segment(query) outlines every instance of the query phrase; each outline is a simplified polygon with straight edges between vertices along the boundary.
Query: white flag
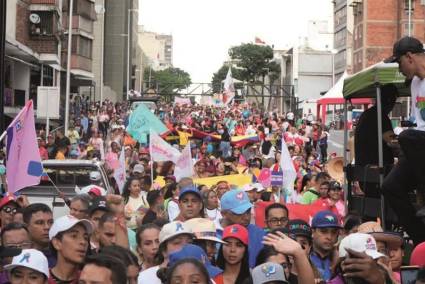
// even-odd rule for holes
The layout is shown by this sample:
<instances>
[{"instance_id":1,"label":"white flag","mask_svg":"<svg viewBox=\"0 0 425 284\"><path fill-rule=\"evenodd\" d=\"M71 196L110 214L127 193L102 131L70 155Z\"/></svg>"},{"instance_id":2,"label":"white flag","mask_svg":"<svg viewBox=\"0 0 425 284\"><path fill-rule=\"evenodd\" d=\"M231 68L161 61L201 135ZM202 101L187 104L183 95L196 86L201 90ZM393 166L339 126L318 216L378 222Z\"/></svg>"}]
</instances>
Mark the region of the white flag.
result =
<instances>
[{"instance_id":1,"label":"white flag","mask_svg":"<svg viewBox=\"0 0 425 284\"><path fill-rule=\"evenodd\" d=\"M119 157L119 167L114 170L114 177L118 186L120 192L122 195L122 191L126 180L126 175L125 156L124 148L123 146Z\"/></svg>"},{"instance_id":2,"label":"white flag","mask_svg":"<svg viewBox=\"0 0 425 284\"><path fill-rule=\"evenodd\" d=\"M179 158L177 159L174 172L174 176L178 182L181 178L188 177L192 177L194 174L193 163L191 153L190 141L185 147L182 152Z\"/></svg>"},{"instance_id":3,"label":"white flag","mask_svg":"<svg viewBox=\"0 0 425 284\"><path fill-rule=\"evenodd\" d=\"M228 105L233 99L235 95L234 81L232 77L231 67L229 67L228 72L224 81L224 85L223 98L222 100L224 105Z\"/></svg>"},{"instance_id":4,"label":"white flag","mask_svg":"<svg viewBox=\"0 0 425 284\"><path fill-rule=\"evenodd\" d=\"M288 192L293 193L294 189L294 182L296 178L297 174L288 150L287 146L283 137L282 136L281 158L280 162L280 166L282 170L283 176L282 188L285 190L290 191Z\"/></svg>"},{"instance_id":5,"label":"white flag","mask_svg":"<svg viewBox=\"0 0 425 284\"><path fill-rule=\"evenodd\" d=\"M181 153L164 140L155 132L151 130L150 133L150 141L149 143L151 159L153 161L161 162L162 161L173 161L175 164L177 160L180 157Z\"/></svg>"}]
</instances>

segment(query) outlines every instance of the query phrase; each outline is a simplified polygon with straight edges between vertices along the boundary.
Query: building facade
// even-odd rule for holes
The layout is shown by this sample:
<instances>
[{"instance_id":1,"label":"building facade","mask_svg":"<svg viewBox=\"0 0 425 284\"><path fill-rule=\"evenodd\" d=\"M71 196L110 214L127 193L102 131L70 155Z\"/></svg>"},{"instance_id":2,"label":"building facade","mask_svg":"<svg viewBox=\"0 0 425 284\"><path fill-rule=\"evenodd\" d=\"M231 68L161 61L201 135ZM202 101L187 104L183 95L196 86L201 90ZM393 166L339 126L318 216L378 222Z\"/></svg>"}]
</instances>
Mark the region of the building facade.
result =
<instances>
[{"instance_id":1,"label":"building facade","mask_svg":"<svg viewBox=\"0 0 425 284\"><path fill-rule=\"evenodd\" d=\"M103 57L104 61L103 66L103 85L104 98L110 98L114 101L121 101L126 98L127 86L130 90L136 88L136 71L138 70L137 55L137 46L138 38L137 34L138 10L138 0L124 0L120 1L114 0L104 0L104 6L105 10L104 15L104 48ZM130 48L128 48L128 37L130 37ZM130 60L128 60L128 50L130 50ZM131 80L127 85L127 78ZM128 28L130 25L130 31Z\"/></svg>"},{"instance_id":2,"label":"building facade","mask_svg":"<svg viewBox=\"0 0 425 284\"><path fill-rule=\"evenodd\" d=\"M65 95L65 77L67 48L68 6L69 2L65 0L7 0L6 36L6 54L5 63L6 67L5 78L5 114L13 117L25 103L28 99L33 99L35 108L37 106L37 86L58 86L61 94L61 108L64 109ZM94 10L94 3L90 0L74 0L72 39L71 82L71 93L80 94L82 86L91 86L93 76L91 67L93 32L93 22L97 19Z\"/></svg>"},{"instance_id":3,"label":"building facade","mask_svg":"<svg viewBox=\"0 0 425 284\"><path fill-rule=\"evenodd\" d=\"M353 72L357 72L386 58L391 55L394 42L402 37L410 34L424 41L425 37L425 1L419 0L382 0L378 1L366 0L355 0L350 4L353 8L354 22L353 45ZM410 28L409 27L409 13L411 17ZM411 9L409 12L409 1L411 4Z\"/></svg>"},{"instance_id":4,"label":"building facade","mask_svg":"<svg viewBox=\"0 0 425 284\"><path fill-rule=\"evenodd\" d=\"M163 34L159 34L154 32L146 31L143 26L139 26L139 44L141 47L144 55L146 56L145 67L151 67L155 70L162 70L173 66L173 39L172 35Z\"/></svg>"},{"instance_id":5,"label":"building facade","mask_svg":"<svg viewBox=\"0 0 425 284\"><path fill-rule=\"evenodd\" d=\"M333 75L333 70L332 59L333 55L331 51L327 51L315 50L307 46L303 46L296 48L292 48L282 55L284 61L281 63L282 75L282 84L288 88L287 92L292 92L291 87L293 85L293 99L290 100L288 109L293 110L297 110L301 115L301 111L304 115L310 111L315 114L316 101L321 95L332 87Z\"/></svg>"},{"instance_id":6,"label":"building facade","mask_svg":"<svg viewBox=\"0 0 425 284\"><path fill-rule=\"evenodd\" d=\"M334 65L335 79L336 81L342 76L345 71L350 74L352 73L352 64L353 42L354 17L353 10L353 4L349 4L347 0L334 0L334 49L335 53L334 60Z\"/></svg>"}]
</instances>

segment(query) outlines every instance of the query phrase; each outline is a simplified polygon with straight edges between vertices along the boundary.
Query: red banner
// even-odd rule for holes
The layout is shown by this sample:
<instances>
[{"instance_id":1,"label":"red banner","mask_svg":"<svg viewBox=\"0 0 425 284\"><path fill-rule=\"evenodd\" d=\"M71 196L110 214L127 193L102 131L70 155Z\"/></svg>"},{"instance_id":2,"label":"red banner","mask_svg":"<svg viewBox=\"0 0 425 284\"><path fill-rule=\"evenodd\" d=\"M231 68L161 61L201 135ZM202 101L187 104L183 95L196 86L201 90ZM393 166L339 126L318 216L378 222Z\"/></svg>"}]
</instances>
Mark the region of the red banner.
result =
<instances>
[{"instance_id":1,"label":"red banner","mask_svg":"<svg viewBox=\"0 0 425 284\"><path fill-rule=\"evenodd\" d=\"M289 214L289 219L301 219L305 221L310 224L313 217L317 212L325 210L332 210L335 214L335 208L331 208L331 207L322 202L316 202L310 205L294 204L288 204L284 205L288 208ZM266 207L274 202L259 201L255 203L254 207L255 213L255 224L263 229L265 226L265 211Z\"/></svg>"}]
</instances>

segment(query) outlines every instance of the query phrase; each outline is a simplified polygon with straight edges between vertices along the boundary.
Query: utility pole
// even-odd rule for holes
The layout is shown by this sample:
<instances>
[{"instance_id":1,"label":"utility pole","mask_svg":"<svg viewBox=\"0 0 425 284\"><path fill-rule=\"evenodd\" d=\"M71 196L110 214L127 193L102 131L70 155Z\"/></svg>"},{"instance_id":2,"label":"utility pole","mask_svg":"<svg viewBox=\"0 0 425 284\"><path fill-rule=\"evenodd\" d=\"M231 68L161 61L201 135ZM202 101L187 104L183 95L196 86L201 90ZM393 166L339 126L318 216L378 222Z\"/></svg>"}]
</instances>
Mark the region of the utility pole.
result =
<instances>
[{"instance_id":1,"label":"utility pole","mask_svg":"<svg viewBox=\"0 0 425 284\"><path fill-rule=\"evenodd\" d=\"M5 44L6 22L6 4L7 0L1 0L0 15L0 119L0 134L5 130L4 119L4 102L5 80Z\"/></svg>"},{"instance_id":2,"label":"utility pole","mask_svg":"<svg viewBox=\"0 0 425 284\"><path fill-rule=\"evenodd\" d=\"M69 8L69 16L68 29L67 58L66 82L66 90L65 111L65 124L64 135L66 136L68 131L69 117L70 92L70 80L71 60L72 38L72 28L73 8L73 4L74 0L70 0L68 10Z\"/></svg>"}]
</instances>

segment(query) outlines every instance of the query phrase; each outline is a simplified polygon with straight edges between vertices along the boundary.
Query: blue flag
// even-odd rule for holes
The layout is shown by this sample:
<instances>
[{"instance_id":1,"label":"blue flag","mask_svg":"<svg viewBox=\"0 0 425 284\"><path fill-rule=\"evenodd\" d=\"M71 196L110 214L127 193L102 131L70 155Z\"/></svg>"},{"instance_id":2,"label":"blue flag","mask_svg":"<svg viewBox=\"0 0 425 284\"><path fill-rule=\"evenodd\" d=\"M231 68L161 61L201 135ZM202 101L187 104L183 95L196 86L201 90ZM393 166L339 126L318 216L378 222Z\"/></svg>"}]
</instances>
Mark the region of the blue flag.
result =
<instances>
[{"instance_id":1,"label":"blue flag","mask_svg":"<svg viewBox=\"0 0 425 284\"><path fill-rule=\"evenodd\" d=\"M147 136L151 129L157 133L162 134L168 131L167 127L161 122L159 118L154 115L144 104L140 104L130 115L129 124L127 128L127 132L131 135L133 139L137 140L138 142L146 144L147 142Z\"/></svg>"}]
</instances>

